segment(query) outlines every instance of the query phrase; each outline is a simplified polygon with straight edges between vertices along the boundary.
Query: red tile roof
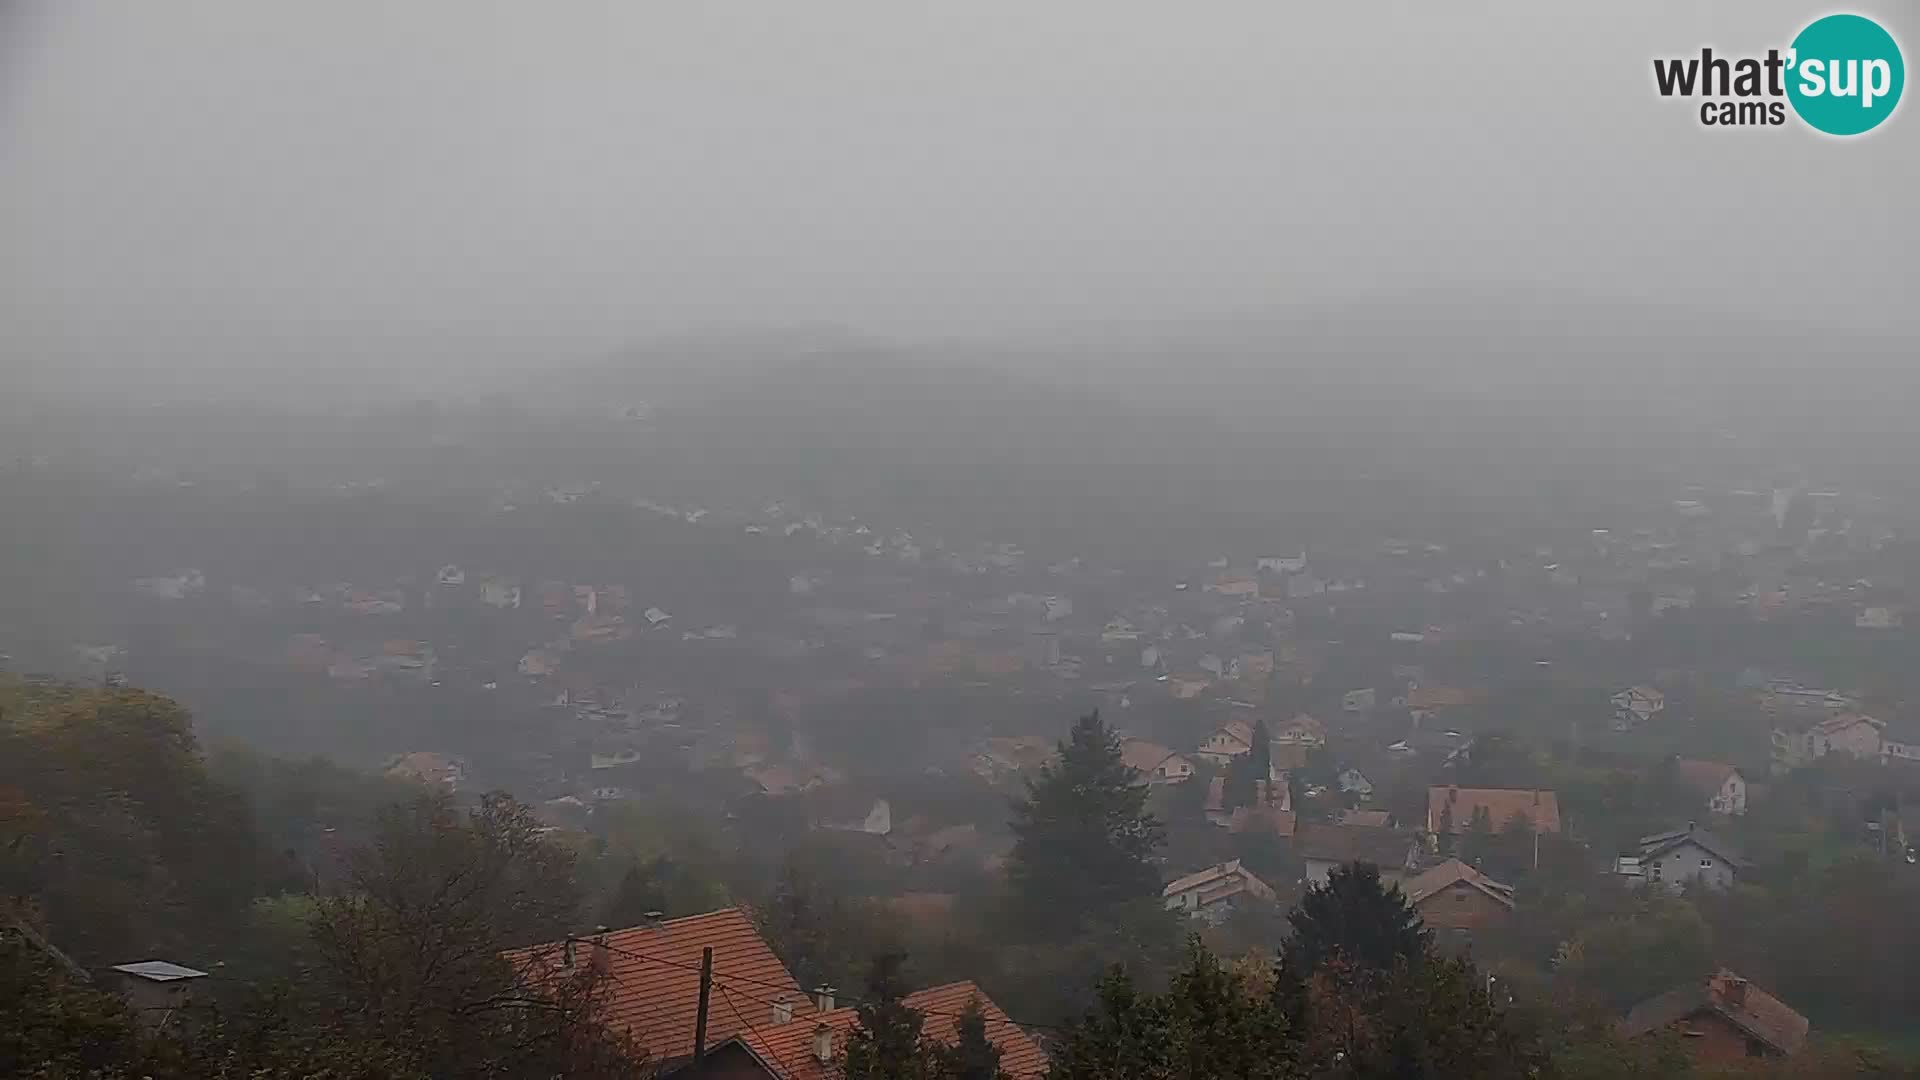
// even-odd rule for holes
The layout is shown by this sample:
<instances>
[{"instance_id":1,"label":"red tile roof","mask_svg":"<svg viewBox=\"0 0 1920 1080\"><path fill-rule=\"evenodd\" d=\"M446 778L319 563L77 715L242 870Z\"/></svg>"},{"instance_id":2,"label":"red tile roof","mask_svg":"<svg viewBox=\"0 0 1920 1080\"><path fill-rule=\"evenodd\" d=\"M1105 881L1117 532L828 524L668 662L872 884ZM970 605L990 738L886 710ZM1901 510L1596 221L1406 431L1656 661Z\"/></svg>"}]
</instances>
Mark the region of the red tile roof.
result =
<instances>
[{"instance_id":1,"label":"red tile roof","mask_svg":"<svg viewBox=\"0 0 1920 1080\"><path fill-rule=\"evenodd\" d=\"M858 1020L856 1008L844 1007L830 1012L799 1016L786 1023L752 1028L742 1035L742 1041L785 1080L836 1080L844 1074L837 1063ZM905 998L906 1005L923 1013L922 1036L949 1045L957 1040L957 1018L976 997L986 1022L987 1038L1002 1051L1000 1069L1017 1080L1037 1080L1046 1073L1047 1060L1039 1045L1009 1018L973 982L965 981L919 990ZM824 1024L833 1031L834 1063L823 1063L814 1058L813 1042L816 1029ZM742 1009L754 1007L741 999Z\"/></svg>"},{"instance_id":2,"label":"red tile roof","mask_svg":"<svg viewBox=\"0 0 1920 1080\"><path fill-rule=\"evenodd\" d=\"M1478 703L1482 696L1476 691L1467 688L1449 687L1432 687L1412 690L1407 695L1407 706L1412 709L1431 709L1470 706Z\"/></svg>"},{"instance_id":3,"label":"red tile roof","mask_svg":"<svg viewBox=\"0 0 1920 1080\"><path fill-rule=\"evenodd\" d=\"M1681 986L1636 1005L1618 1027L1622 1035L1632 1038L1665 1028L1704 1012L1717 1014L1781 1054L1790 1055L1799 1051L1806 1042L1810 1028L1808 1020L1792 1008L1724 967L1701 983Z\"/></svg>"},{"instance_id":4,"label":"red tile roof","mask_svg":"<svg viewBox=\"0 0 1920 1080\"><path fill-rule=\"evenodd\" d=\"M1449 859L1401 883L1401 887L1409 902L1417 907L1426 900L1443 893L1457 883L1466 882L1498 903L1510 909L1515 906L1513 886L1496 881L1457 859Z\"/></svg>"},{"instance_id":5,"label":"red tile roof","mask_svg":"<svg viewBox=\"0 0 1920 1080\"><path fill-rule=\"evenodd\" d=\"M1496 832L1504 831L1517 815L1525 815L1537 832L1560 832L1560 816L1556 793L1550 790L1512 789L1483 789L1437 786L1429 788L1428 831L1441 832L1440 822L1450 808L1452 833L1462 833L1468 830L1477 809L1484 808L1488 810L1492 829Z\"/></svg>"},{"instance_id":6,"label":"red tile roof","mask_svg":"<svg viewBox=\"0 0 1920 1080\"><path fill-rule=\"evenodd\" d=\"M714 986L732 989L739 1011L729 1006L727 995L717 991L711 997L708 1040L710 1046L772 1020L770 1006L747 1001L771 1002L783 996L792 1003L795 1018L815 1013L811 1000L761 937L743 909L731 908L608 933L607 938L609 972L612 984L603 1018L611 1027L630 1034L653 1060L670 1060L692 1054L699 993L699 970L704 948L714 949ZM508 953L507 959L518 966L559 964L564 949L557 943ZM575 964L591 963L594 947L583 941L575 945Z\"/></svg>"},{"instance_id":7,"label":"red tile roof","mask_svg":"<svg viewBox=\"0 0 1920 1080\"><path fill-rule=\"evenodd\" d=\"M1165 746L1142 739L1128 738L1123 740L1121 745L1123 763L1144 773L1150 773L1176 754L1173 750Z\"/></svg>"},{"instance_id":8,"label":"red tile roof","mask_svg":"<svg viewBox=\"0 0 1920 1080\"><path fill-rule=\"evenodd\" d=\"M1723 762L1683 759L1676 763L1676 778L1683 784L1696 790L1708 798L1718 795L1729 777L1737 773L1736 766Z\"/></svg>"}]
</instances>

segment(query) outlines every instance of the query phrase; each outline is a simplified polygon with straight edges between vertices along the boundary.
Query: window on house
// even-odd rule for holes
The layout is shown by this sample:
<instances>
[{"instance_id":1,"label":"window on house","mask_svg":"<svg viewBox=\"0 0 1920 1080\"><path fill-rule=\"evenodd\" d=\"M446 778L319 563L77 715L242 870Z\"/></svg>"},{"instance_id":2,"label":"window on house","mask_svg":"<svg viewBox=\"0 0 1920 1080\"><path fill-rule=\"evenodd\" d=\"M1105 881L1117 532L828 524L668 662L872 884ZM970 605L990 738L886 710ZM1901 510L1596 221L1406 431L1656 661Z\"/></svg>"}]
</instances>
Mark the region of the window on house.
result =
<instances>
[{"instance_id":1,"label":"window on house","mask_svg":"<svg viewBox=\"0 0 1920 1080\"><path fill-rule=\"evenodd\" d=\"M1748 1057L1764 1057L1766 1054L1766 1048L1765 1044L1756 1039L1750 1038L1746 1040L1746 1052Z\"/></svg>"},{"instance_id":2,"label":"window on house","mask_svg":"<svg viewBox=\"0 0 1920 1080\"><path fill-rule=\"evenodd\" d=\"M1454 899L1456 903L1464 904L1467 900L1467 895L1464 893L1454 893Z\"/></svg>"},{"instance_id":3,"label":"window on house","mask_svg":"<svg viewBox=\"0 0 1920 1080\"><path fill-rule=\"evenodd\" d=\"M1700 860L1700 867L1703 869L1710 869L1712 866L1712 859L1704 858Z\"/></svg>"}]
</instances>

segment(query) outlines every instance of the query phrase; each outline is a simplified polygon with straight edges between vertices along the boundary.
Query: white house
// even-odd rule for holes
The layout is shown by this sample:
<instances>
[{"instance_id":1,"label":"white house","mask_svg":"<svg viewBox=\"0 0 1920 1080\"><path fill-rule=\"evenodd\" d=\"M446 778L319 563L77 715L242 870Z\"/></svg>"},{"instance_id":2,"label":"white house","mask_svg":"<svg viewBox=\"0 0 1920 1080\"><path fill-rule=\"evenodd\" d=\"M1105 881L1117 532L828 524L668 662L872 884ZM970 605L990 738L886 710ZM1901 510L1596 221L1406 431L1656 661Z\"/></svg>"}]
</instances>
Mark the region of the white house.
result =
<instances>
[{"instance_id":1,"label":"white house","mask_svg":"<svg viewBox=\"0 0 1920 1080\"><path fill-rule=\"evenodd\" d=\"M1881 730L1883 760L1920 761L1920 738L1911 727L1902 726L1898 731Z\"/></svg>"},{"instance_id":2,"label":"white house","mask_svg":"<svg viewBox=\"0 0 1920 1080\"><path fill-rule=\"evenodd\" d=\"M1191 760L1167 747L1144 740L1128 738L1122 741L1122 757L1124 764L1141 772L1140 783L1159 784L1184 782L1193 776L1194 766Z\"/></svg>"},{"instance_id":3,"label":"white house","mask_svg":"<svg viewBox=\"0 0 1920 1080\"><path fill-rule=\"evenodd\" d=\"M1747 808L1747 782L1736 766L1722 762L1698 760L1682 760L1676 763L1676 775L1680 782L1693 790L1706 801L1707 807L1712 813L1738 816L1745 813Z\"/></svg>"},{"instance_id":4,"label":"white house","mask_svg":"<svg viewBox=\"0 0 1920 1080\"><path fill-rule=\"evenodd\" d=\"M1180 911L1191 917L1213 923L1221 922L1237 907L1253 904L1273 904L1277 898L1273 889L1242 866L1240 860L1233 859L1184 876L1166 885L1163 890L1163 901L1168 910Z\"/></svg>"},{"instance_id":5,"label":"white house","mask_svg":"<svg viewBox=\"0 0 1920 1080\"><path fill-rule=\"evenodd\" d=\"M1649 884L1676 893L1692 882L1716 889L1730 888L1740 871L1749 865L1743 857L1720 837L1689 821L1687 828L1641 837L1638 858L1625 858L1616 862L1616 871L1629 879L1629 884Z\"/></svg>"},{"instance_id":6,"label":"white house","mask_svg":"<svg viewBox=\"0 0 1920 1080\"><path fill-rule=\"evenodd\" d=\"M1362 800L1370 798L1375 790L1373 783L1360 769L1350 767L1340 773L1337 780L1339 790L1357 795Z\"/></svg>"},{"instance_id":7,"label":"white house","mask_svg":"<svg viewBox=\"0 0 1920 1080\"><path fill-rule=\"evenodd\" d=\"M1904 623L1901 614L1892 608L1881 606L1870 606L1865 608L1856 616L1855 623L1856 627L1864 629L1882 630L1899 628Z\"/></svg>"},{"instance_id":8,"label":"white house","mask_svg":"<svg viewBox=\"0 0 1920 1080\"><path fill-rule=\"evenodd\" d=\"M1774 763L1777 769L1789 769L1809 763L1833 752L1845 753L1860 759L1882 758L1884 754L1883 722L1857 713L1846 712L1823 719L1801 730L1775 728L1772 734Z\"/></svg>"},{"instance_id":9,"label":"white house","mask_svg":"<svg viewBox=\"0 0 1920 1080\"><path fill-rule=\"evenodd\" d=\"M1303 551L1300 555L1292 557L1266 556L1256 558L1256 571L1279 574L1289 574L1304 571L1307 565L1306 555Z\"/></svg>"},{"instance_id":10,"label":"white house","mask_svg":"<svg viewBox=\"0 0 1920 1080\"><path fill-rule=\"evenodd\" d=\"M181 570L171 575L142 578L135 581L134 586L136 591L151 597L168 600L181 600L204 589L206 583L204 575L200 570Z\"/></svg>"},{"instance_id":11,"label":"white house","mask_svg":"<svg viewBox=\"0 0 1920 1080\"><path fill-rule=\"evenodd\" d=\"M891 832L891 812L890 803L884 799L876 799L864 817L841 820L821 821L821 827L832 831L855 832L884 836Z\"/></svg>"},{"instance_id":12,"label":"white house","mask_svg":"<svg viewBox=\"0 0 1920 1080\"><path fill-rule=\"evenodd\" d=\"M1630 728L1645 723L1665 708L1664 694L1653 686L1637 685L1611 695L1610 702L1614 707L1615 726Z\"/></svg>"},{"instance_id":13,"label":"white house","mask_svg":"<svg viewBox=\"0 0 1920 1080\"><path fill-rule=\"evenodd\" d=\"M1237 757L1251 752L1254 735L1253 725L1244 719L1235 719L1224 724L1210 735L1197 750L1195 756L1217 766L1225 766Z\"/></svg>"},{"instance_id":14,"label":"white house","mask_svg":"<svg viewBox=\"0 0 1920 1080\"><path fill-rule=\"evenodd\" d=\"M490 578L481 583L481 601L491 606L504 609L516 609L521 606L522 598L521 587L516 580L510 579Z\"/></svg>"},{"instance_id":15,"label":"white house","mask_svg":"<svg viewBox=\"0 0 1920 1080\"><path fill-rule=\"evenodd\" d=\"M589 767L594 770L609 769L639 762L642 757L640 750L632 748L616 748L603 752L594 752L590 754Z\"/></svg>"}]
</instances>

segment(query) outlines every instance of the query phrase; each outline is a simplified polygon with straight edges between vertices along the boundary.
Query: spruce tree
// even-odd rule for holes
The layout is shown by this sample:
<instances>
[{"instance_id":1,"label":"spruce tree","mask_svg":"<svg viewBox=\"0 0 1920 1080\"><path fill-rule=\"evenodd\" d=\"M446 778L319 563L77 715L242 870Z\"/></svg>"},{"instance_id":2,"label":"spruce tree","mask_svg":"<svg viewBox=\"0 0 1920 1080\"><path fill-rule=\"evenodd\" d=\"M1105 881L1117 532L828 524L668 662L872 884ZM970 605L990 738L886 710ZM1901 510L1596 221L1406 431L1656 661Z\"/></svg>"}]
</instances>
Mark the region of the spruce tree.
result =
<instances>
[{"instance_id":1,"label":"spruce tree","mask_svg":"<svg viewBox=\"0 0 1920 1080\"><path fill-rule=\"evenodd\" d=\"M955 1045L945 1050L943 1073L950 1080L998 1080L1003 1075L998 1068L1002 1053L989 1039L986 1019L978 999L974 998L969 1001L956 1021L957 1037Z\"/></svg>"},{"instance_id":2,"label":"spruce tree","mask_svg":"<svg viewBox=\"0 0 1920 1080\"><path fill-rule=\"evenodd\" d=\"M902 973L907 954L888 951L875 956L865 990L865 999L858 1007L859 1024L852 1033L845 1054L845 1076L850 1080L919 1080L931 1072L930 1052L920 1039L924 1015L904 1003L906 989Z\"/></svg>"},{"instance_id":3,"label":"spruce tree","mask_svg":"<svg viewBox=\"0 0 1920 1080\"><path fill-rule=\"evenodd\" d=\"M1293 933L1281 949L1281 981L1297 984L1337 954L1361 971L1387 972L1399 965L1420 965L1429 953L1431 935L1397 886L1382 885L1377 866L1356 862L1333 868L1326 883L1309 890L1288 917Z\"/></svg>"},{"instance_id":4,"label":"spruce tree","mask_svg":"<svg viewBox=\"0 0 1920 1080\"><path fill-rule=\"evenodd\" d=\"M1164 838L1164 828L1147 809L1148 787L1137 783L1138 772L1123 763L1119 738L1102 722L1097 711L1080 719L1051 762L1028 785L1027 797L1015 804L1012 829L1017 839L1008 873L1025 916L1039 926L1056 927L1077 917L1102 915L1127 902L1157 895L1161 876L1150 859Z\"/></svg>"}]
</instances>

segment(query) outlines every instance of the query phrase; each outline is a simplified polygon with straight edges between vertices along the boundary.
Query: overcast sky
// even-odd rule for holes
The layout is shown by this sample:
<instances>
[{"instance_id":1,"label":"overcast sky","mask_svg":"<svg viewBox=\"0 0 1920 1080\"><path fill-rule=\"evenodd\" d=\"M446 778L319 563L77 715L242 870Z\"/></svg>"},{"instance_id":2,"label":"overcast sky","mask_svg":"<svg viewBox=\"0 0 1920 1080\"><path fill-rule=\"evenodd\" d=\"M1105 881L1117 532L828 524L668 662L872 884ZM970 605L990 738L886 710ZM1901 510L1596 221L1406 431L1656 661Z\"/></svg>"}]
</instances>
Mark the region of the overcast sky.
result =
<instances>
[{"instance_id":1,"label":"overcast sky","mask_svg":"<svg viewBox=\"0 0 1920 1080\"><path fill-rule=\"evenodd\" d=\"M830 321L901 334L999 333L1055 324L1234 311L1427 283L1520 281L1869 325L1920 326L1912 291L1920 137L1914 102L1868 138L1831 142L1801 129L1705 130L1692 106L1654 96L1651 57L1780 47L1822 7L1779 3L1249 4L767 1L763 3L173 0L0 3L0 359L17 372L202 371L304 366L452 370L573 360L657 330L714 322ZM1863 4L1902 37L1913 62L1920 17L1893 4Z\"/></svg>"}]
</instances>

